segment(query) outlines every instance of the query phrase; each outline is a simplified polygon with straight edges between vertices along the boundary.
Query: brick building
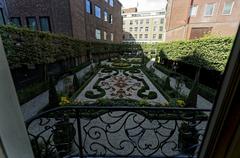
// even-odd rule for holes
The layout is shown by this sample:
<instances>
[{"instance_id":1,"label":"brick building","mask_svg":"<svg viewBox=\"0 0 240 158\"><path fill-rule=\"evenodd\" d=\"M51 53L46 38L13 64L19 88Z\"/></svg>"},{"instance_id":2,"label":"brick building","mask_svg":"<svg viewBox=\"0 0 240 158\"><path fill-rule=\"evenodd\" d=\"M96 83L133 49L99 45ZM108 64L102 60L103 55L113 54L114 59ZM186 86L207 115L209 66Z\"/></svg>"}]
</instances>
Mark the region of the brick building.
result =
<instances>
[{"instance_id":1,"label":"brick building","mask_svg":"<svg viewBox=\"0 0 240 158\"><path fill-rule=\"evenodd\" d=\"M23 26L28 27L34 30L49 31L53 33L68 35L81 40L94 41L101 41L119 43L122 41L122 23L121 10L122 4L117 0L8 0L7 3L9 14L10 21L14 24L18 26Z\"/></svg>"},{"instance_id":2,"label":"brick building","mask_svg":"<svg viewBox=\"0 0 240 158\"><path fill-rule=\"evenodd\" d=\"M0 0L0 25L3 25L7 23L8 22L7 15L8 13L5 0Z\"/></svg>"},{"instance_id":3,"label":"brick building","mask_svg":"<svg viewBox=\"0 0 240 158\"><path fill-rule=\"evenodd\" d=\"M202 37L206 34L210 34L222 36L229 35L235 35L239 24L240 18L240 0L168 0L167 10L166 17L166 40L168 41L186 39L193 39Z\"/></svg>"}]
</instances>

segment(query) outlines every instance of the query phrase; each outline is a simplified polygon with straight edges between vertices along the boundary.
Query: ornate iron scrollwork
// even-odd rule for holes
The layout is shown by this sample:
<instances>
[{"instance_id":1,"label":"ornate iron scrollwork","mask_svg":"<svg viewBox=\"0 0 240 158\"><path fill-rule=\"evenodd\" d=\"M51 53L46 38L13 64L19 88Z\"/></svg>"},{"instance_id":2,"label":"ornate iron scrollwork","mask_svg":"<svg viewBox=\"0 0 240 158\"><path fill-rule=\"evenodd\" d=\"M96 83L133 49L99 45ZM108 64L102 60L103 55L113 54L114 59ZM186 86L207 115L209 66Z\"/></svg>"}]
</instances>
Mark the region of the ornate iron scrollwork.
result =
<instances>
[{"instance_id":1,"label":"ornate iron scrollwork","mask_svg":"<svg viewBox=\"0 0 240 158\"><path fill-rule=\"evenodd\" d=\"M77 155L81 157L85 156L96 157L174 157L178 155L193 156L195 155L201 142L208 117L206 113L210 110L196 109L166 108L138 108L116 107L98 107L93 106L89 107L69 107L51 110L41 114L26 122L29 136L32 141L34 152L37 158L59 157Z\"/></svg>"}]
</instances>

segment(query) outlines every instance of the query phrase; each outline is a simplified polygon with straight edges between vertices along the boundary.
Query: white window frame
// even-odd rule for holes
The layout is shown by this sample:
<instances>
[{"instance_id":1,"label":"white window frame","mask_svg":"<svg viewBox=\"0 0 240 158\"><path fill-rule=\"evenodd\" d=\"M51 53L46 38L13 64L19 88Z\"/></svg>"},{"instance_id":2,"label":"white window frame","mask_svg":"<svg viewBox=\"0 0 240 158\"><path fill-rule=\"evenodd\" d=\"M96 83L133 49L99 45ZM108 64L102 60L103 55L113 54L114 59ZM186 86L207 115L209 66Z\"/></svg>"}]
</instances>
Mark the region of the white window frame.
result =
<instances>
[{"instance_id":1,"label":"white window frame","mask_svg":"<svg viewBox=\"0 0 240 158\"><path fill-rule=\"evenodd\" d=\"M115 34L111 33L111 41L114 41L114 35Z\"/></svg>"},{"instance_id":2,"label":"white window frame","mask_svg":"<svg viewBox=\"0 0 240 158\"><path fill-rule=\"evenodd\" d=\"M108 12L106 11L104 11L104 21L107 22L108 20Z\"/></svg>"},{"instance_id":3,"label":"white window frame","mask_svg":"<svg viewBox=\"0 0 240 158\"><path fill-rule=\"evenodd\" d=\"M100 29L96 29L95 32L95 37L97 40L101 40L101 30Z\"/></svg>"},{"instance_id":4,"label":"white window frame","mask_svg":"<svg viewBox=\"0 0 240 158\"><path fill-rule=\"evenodd\" d=\"M213 16L214 14L215 9L216 5L216 3L209 3L205 5L204 14L204 16L209 17L209 16ZM213 9L211 15L206 15L207 8L209 5L213 5Z\"/></svg>"},{"instance_id":5,"label":"white window frame","mask_svg":"<svg viewBox=\"0 0 240 158\"><path fill-rule=\"evenodd\" d=\"M228 4L230 1L226 2L225 2L223 7L222 14L223 15L231 15L232 14L232 10L234 5L234 1L231 1L232 3L230 11L231 12L227 14L223 12L225 11L224 10L227 2Z\"/></svg>"},{"instance_id":6,"label":"white window frame","mask_svg":"<svg viewBox=\"0 0 240 158\"><path fill-rule=\"evenodd\" d=\"M108 32L104 31L104 40L107 40L107 33Z\"/></svg>"},{"instance_id":7,"label":"white window frame","mask_svg":"<svg viewBox=\"0 0 240 158\"><path fill-rule=\"evenodd\" d=\"M190 17L194 17L197 16L198 9L198 5L197 4L193 4L191 7L190 12ZM195 9L195 10L192 9L196 8ZM194 14L193 15L193 13L194 13Z\"/></svg>"}]
</instances>

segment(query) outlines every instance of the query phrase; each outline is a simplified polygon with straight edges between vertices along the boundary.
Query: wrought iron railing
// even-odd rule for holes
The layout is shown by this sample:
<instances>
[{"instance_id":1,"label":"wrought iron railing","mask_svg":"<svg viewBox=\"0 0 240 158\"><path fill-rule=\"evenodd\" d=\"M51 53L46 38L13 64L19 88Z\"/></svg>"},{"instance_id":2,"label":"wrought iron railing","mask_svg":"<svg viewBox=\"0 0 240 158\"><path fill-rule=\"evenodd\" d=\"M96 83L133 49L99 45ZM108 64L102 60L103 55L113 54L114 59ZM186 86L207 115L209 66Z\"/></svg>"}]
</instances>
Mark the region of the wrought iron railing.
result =
<instances>
[{"instance_id":1,"label":"wrought iron railing","mask_svg":"<svg viewBox=\"0 0 240 158\"><path fill-rule=\"evenodd\" d=\"M68 106L70 107L59 108L44 112L26 122L28 132L32 145L33 150L36 158L73 157L148 157L168 157L185 156L194 157L198 151L205 129L210 111L205 109L180 108L146 107L110 107L88 106Z\"/></svg>"}]
</instances>

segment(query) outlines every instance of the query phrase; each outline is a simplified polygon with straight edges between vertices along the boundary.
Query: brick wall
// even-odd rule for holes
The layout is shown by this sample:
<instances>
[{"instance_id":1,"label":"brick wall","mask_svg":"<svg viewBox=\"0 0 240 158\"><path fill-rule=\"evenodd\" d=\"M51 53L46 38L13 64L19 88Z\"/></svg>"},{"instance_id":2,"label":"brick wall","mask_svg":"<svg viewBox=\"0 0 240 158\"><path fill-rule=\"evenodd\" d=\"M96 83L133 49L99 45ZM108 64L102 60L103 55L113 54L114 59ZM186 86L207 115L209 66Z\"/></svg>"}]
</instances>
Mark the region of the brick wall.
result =
<instances>
[{"instance_id":1,"label":"brick wall","mask_svg":"<svg viewBox=\"0 0 240 158\"><path fill-rule=\"evenodd\" d=\"M240 0L233 0L234 4L231 15L223 15L222 12L224 7L224 3L230 1L228 0L189 0L183 1L173 0L169 0L168 7L167 6L166 27L167 32L166 35L166 40L168 41L186 39L192 39L200 37L199 35L207 28L211 28L211 34L223 36L236 34L240 19ZM212 16L204 16L205 5L209 3L216 3L215 8ZM189 16L191 4L198 5L197 15L189 18L189 21L187 20ZM200 32L196 32L196 28L198 28ZM195 29L195 32L192 33L190 32ZM197 34L194 38L192 34ZM202 30L199 29L202 28Z\"/></svg>"}]
</instances>

